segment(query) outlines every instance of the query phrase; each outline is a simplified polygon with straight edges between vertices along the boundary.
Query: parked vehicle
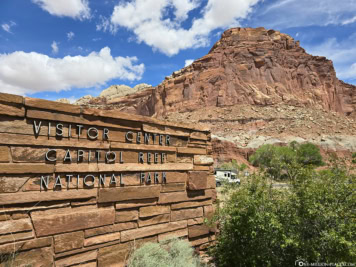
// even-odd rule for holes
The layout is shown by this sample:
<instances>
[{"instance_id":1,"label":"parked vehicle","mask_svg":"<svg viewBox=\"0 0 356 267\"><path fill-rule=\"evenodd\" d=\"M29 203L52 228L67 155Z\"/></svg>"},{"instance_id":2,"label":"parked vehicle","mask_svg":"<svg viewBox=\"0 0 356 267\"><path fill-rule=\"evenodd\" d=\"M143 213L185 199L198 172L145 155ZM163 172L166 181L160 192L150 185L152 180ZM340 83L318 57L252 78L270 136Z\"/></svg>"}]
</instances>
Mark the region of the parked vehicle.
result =
<instances>
[{"instance_id":1,"label":"parked vehicle","mask_svg":"<svg viewBox=\"0 0 356 267\"><path fill-rule=\"evenodd\" d=\"M240 184L240 180L241 179L237 178L238 172L237 170L216 169L215 170L214 175L215 173L216 186L218 187L222 185L224 183L233 183Z\"/></svg>"}]
</instances>

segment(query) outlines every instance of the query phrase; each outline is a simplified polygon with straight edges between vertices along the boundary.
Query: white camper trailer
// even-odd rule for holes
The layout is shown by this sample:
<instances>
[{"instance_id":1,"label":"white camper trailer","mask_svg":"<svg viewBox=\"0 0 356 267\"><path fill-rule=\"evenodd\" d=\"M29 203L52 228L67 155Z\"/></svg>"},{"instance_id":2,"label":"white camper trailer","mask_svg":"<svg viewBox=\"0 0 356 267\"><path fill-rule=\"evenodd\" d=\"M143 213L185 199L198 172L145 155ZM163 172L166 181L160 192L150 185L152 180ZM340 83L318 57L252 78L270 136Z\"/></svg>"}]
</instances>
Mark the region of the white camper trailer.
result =
<instances>
[{"instance_id":1,"label":"white camper trailer","mask_svg":"<svg viewBox=\"0 0 356 267\"><path fill-rule=\"evenodd\" d=\"M215 174L216 184L217 187L222 185L224 183L233 183L240 184L240 179L237 178L238 172L237 170L216 169L215 169L214 174Z\"/></svg>"}]
</instances>

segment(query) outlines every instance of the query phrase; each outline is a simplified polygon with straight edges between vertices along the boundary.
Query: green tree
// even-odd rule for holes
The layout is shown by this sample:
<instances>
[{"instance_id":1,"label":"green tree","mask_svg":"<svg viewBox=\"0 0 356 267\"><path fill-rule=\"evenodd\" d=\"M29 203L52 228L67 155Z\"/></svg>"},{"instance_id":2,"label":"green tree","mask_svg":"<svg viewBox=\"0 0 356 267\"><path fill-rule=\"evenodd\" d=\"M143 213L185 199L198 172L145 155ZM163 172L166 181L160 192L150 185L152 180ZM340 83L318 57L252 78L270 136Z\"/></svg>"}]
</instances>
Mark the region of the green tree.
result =
<instances>
[{"instance_id":1,"label":"green tree","mask_svg":"<svg viewBox=\"0 0 356 267\"><path fill-rule=\"evenodd\" d=\"M324 164L320 153L320 149L315 145L310 143L306 143L304 144L300 144L297 148L296 152L297 154L297 158L298 162L304 165L309 165L320 166Z\"/></svg>"},{"instance_id":2,"label":"green tree","mask_svg":"<svg viewBox=\"0 0 356 267\"><path fill-rule=\"evenodd\" d=\"M231 160L231 162L227 162L223 163L219 166L219 168L223 169L232 170L230 169L235 169L240 171L244 171L248 166L244 163L239 164L236 160L232 159L234 160Z\"/></svg>"},{"instance_id":3,"label":"green tree","mask_svg":"<svg viewBox=\"0 0 356 267\"><path fill-rule=\"evenodd\" d=\"M301 144L297 144L296 142L292 142L289 146L264 145L257 149L255 153L251 156L249 160L253 166L259 167L267 173L273 178L278 180L285 179L289 179L293 177L293 170L292 166L297 167L298 165L307 166L318 166L323 164L322 159L319 148L313 144L309 143Z\"/></svg>"},{"instance_id":4,"label":"green tree","mask_svg":"<svg viewBox=\"0 0 356 267\"><path fill-rule=\"evenodd\" d=\"M273 178L278 180L285 179L289 177L288 172L290 165L296 165L296 151L291 148L291 147L271 145L267 144L262 146L256 150L256 152L251 156L249 160L254 167L259 167Z\"/></svg>"},{"instance_id":5,"label":"green tree","mask_svg":"<svg viewBox=\"0 0 356 267\"><path fill-rule=\"evenodd\" d=\"M293 166L294 177L287 189L274 188L265 172L252 175L248 181L235 189L218 213L215 218L219 222L220 228L216 246L212 249L212 254L219 266L294 266L296 260L301 259L311 262L339 263L343 262L356 263L356 220L355 216L356 206L356 176L348 174L347 169L334 166L325 171L318 172L311 168Z\"/></svg>"}]
</instances>

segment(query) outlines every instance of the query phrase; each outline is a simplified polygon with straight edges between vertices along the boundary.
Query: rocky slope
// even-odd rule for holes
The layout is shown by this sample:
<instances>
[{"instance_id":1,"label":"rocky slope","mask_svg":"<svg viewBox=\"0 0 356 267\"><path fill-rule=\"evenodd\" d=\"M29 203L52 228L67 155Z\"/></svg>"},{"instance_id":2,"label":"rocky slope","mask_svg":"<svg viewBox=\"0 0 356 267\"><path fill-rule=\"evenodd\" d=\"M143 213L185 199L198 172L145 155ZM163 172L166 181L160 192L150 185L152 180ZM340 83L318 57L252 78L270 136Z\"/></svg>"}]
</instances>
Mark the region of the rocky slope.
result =
<instances>
[{"instance_id":1,"label":"rocky slope","mask_svg":"<svg viewBox=\"0 0 356 267\"><path fill-rule=\"evenodd\" d=\"M126 85L113 85L106 89L102 91L98 97L94 97L90 95L86 95L80 98L73 103L77 105L82 105L101 108L105 107L106 108L115 108L112 105L111 100L134 94L138 94L138 97L141 97L140 92L152 87L151 85L143 83L137 85L132 88ZM62 98L55 101L65 103L71 103L67 98ZM131 112L136 113L136 109Z\"/></svg>"},{"instance_id":2,"label":"rocky slope","mask_svg":"<svg viewBox=\"0 0 356 267\"><path fill-rule=\"evenodd\" d=\"M211 126L214 137L214 154L221 158L236 158L247 157L250 152L265 143L285 143L294 140L301 142L308 141L316 143L327 151L356 151L356 86L345 83L337 79L332 62L323 57L309 55L292 37L274 30L243 28L234 28L224 32L220 40L215 44L207 55L168 77L158 86L145 88L136 93L124 95L116 94L112 97L102 96L88 102L98 108L116 109L126 112L163 118L169 120L206 124Z\"/></svg>"},{"instance_id":3,"label":"rocky slope","mask_svg":"<svg viewBox=\"0 0 356 267\"><path fill-rule=\"evenodd\" d=\"M195 61L189 66L175 72L154 89L150 97L148 91L144 99L137 99L136 108L136 113L144 115L163 116L168 113L190 111L209 106L219 107L240 104L248 104L262 106L284 103L289 105L322 108L329 111L335 111L352 117L356 117L356 87L345 83L337 79L332 62L324 57L313 56L306 53L304 49L291 36L273 30L245 28L234 28L224 32L220 40L215 44L207 55ZM114 102L120 106L121 101L126 102L125 98L117 98ZM125 112L125 107L119 107ZM151 113L147 114L148 109Z\"/></svg>"}]
</instances>

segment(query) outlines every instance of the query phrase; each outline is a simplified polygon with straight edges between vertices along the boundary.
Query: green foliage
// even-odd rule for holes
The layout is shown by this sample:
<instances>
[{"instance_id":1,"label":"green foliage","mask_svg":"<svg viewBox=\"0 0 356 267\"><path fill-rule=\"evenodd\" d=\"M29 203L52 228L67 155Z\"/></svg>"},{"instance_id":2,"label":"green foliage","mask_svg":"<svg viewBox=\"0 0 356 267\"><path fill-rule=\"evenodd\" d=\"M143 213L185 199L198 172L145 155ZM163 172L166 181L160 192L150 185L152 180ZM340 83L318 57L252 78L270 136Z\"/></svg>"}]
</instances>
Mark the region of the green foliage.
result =
<instances>
[{"instance_id":1,"label":"green foliage","mask_svg":"<svg viewBox=\"0 0 356 267\"><path fill-rule=\"evenodd\" d=\"M310 143L306 143L298 146L296 151L297 153L297 158L298 162L304 165L310 165L319 166L323 165L322 156L321 156L319 148L315 145Z\"/></svg>"},{"instance_id":2,"label":"green foliage","mask_svg":"<svg viewBox=\"0 0 356 267\"><path fill-rule=\"evenodd\" d=\"M356 163L356 152L352 154L352 160L353 158L352 163Z\"/></svg>"},{"instance_id":3,"label":"green foliage","mask_svg":"<svg viewBox=\"0 0 356 267\"><path fill-rule=\"evenodd\" d=\"M300 165L305 166L319 166L323 164L322 159L319 148L313 144L309 143L301 144L300 145L296 142L291 142L289 146L279 146L267 144L262 146L256 150L256 152L251 156L249 160L253 166L258 167L265 171L273 178L278 180L285 179L289 179L293 176L290 172L292 166L296 166Z\"/></svg>"},{"instance_id":4,"label":"green foliage","mask_svg":"<svg viewBox=\"0 0 356 267\"><path fill-rule=\"evenodd\" d=\"M235 189L217 215L216 219L220 225L220 233L217 239L217 243L212 252L218 266L295 266L295 260L302 259L311 262L339 263L344 262L354 263L356 259L356 222L355 218L356 200L356 177L348 173L346 168L332 167L328 170L318 172L311 168L294 166L292 170L287 170L294 175L287 189L274 188L270 181L266 172L252 175L248 181ZM271 152L270 147L266 147L267 152Z\"/></svg>"},{"instance_id":5,"label":"green foliage","mask_svg":"<svg viewBox=\"0 0 356 267\"><path fill-rule=\"evenodd\" d=\"M219 168L228 170L235 169L240 171L244 171L248 166L247 165L243 163L239 165L239 163L235 160L234 159L230 162L228 162L222 163L219 167Z\"/></svg>"},{"instance_id":6,"label":"green foliage","mask_svg":"<svg viewBox=\"0 0 356 267\"><path fill-rule=\"evenodd\" d=\"M147 243L138 249L134 251L130 258L128 262L128 267L165 267L169 266L176 267L198 267L203 266L200 262L198 258L194 256L194 251L189 242L175 238L163 241L159 243Z\"/></svg>"}]
</instances>

